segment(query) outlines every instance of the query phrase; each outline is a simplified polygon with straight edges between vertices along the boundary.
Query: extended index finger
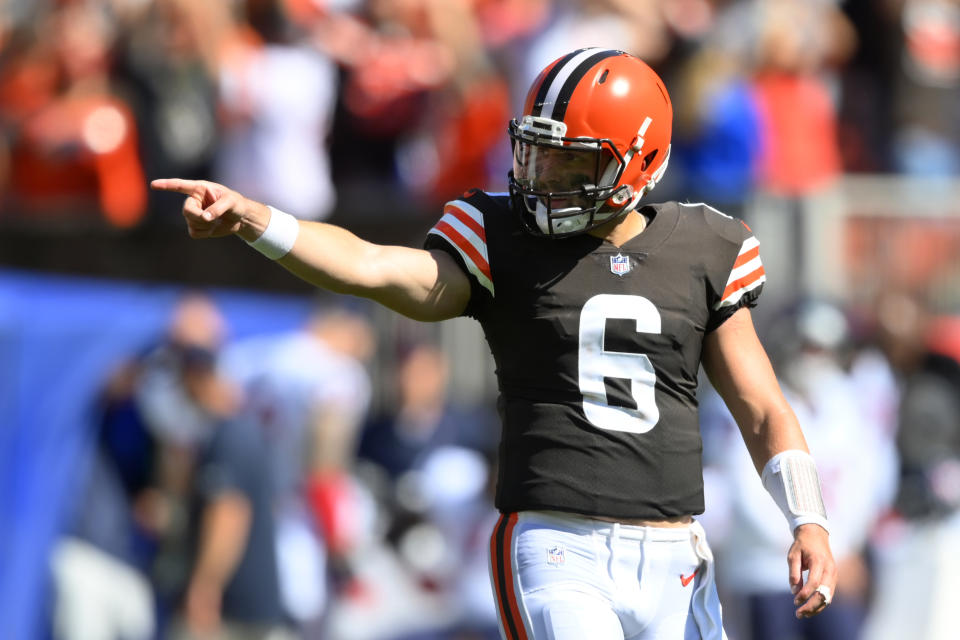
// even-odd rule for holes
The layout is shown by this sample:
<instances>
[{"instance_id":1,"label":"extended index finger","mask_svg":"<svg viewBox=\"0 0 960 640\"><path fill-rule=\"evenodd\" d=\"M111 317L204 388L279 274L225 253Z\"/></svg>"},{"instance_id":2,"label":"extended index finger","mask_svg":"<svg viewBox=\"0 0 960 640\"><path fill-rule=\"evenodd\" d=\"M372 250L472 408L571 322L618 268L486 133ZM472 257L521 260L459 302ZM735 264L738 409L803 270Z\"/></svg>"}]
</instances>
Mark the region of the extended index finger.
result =
<instances>
[{"instance_id":1,"label":"extended index finger","mask_svg":"<svg viewBox=\"0 0 960 640\"><path fill-rule=\"evenodd\" d=\"M195 194L197 190L201 185L200 181L175 178L168 178L166 179L155 179L150 184L151 188L156 190L163 191L177 192L189 196Z\"/></svg>"}]
</instances>

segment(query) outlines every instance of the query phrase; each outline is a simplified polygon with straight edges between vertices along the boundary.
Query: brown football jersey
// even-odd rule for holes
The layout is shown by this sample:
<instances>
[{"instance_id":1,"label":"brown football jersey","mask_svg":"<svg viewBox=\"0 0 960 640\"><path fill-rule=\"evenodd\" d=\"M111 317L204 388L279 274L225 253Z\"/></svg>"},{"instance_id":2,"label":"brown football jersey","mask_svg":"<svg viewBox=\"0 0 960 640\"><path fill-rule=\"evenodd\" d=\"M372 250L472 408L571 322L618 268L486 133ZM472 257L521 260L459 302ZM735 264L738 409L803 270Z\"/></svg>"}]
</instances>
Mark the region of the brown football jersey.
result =
<instances>
[{"instance_id":1,"label":"brown football jersey","mask_svg":"<svg viewBox=\"0 0 960 640\"><path fill-rule=\"evenodd\" d=\"M742 306L754 306L765 279L757 242L745 224L704 205L650 204L641 210L652 221L644 231L620 247L586 234L560 239L537 238L525 232L507 196L476 191L446 205L443 216L428 234L424 247L448 252L468 275L473 293L464 314L479 320L495 360L499 391L498 408L502 422L496 506L503 512L548 509L619 518L661 518L703 512L701 449L696 392L703 338Z\"/></svg>"}]
</instances>

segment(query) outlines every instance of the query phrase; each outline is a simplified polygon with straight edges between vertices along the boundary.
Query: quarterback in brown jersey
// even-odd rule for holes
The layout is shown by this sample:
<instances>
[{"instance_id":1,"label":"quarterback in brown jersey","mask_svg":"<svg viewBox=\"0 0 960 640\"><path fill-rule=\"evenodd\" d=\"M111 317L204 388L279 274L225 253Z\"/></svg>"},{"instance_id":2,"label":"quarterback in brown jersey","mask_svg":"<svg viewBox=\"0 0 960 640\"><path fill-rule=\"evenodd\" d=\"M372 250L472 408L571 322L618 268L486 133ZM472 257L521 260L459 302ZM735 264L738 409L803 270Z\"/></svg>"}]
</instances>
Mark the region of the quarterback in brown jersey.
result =
<instances>
[{"instance_id":1,"label":"quarterback in brown jersey","mask_svg":"<svg viewBox=\"0 0 960 640\"><path fill-rule=\"evenodd\" d=\"M643 199L665 173L670 155L672 107L662 80L643 61L620 51L593 48L573 51L545 68L531 86L522 115L509 124L514 160L507 194L474 191L447 204L421 249L371 244L334 225L302 221L211 182L170 179L154 181L153 187L188 195L182 210L192 238L236 235L304 280L332 291L367 297L412 318L431 322L466 315L480 322L496 363L502 424L496 504L502 515L490 538L491 579L505 639L603 639L724 638L711 552L695 516L704 510L696 388L701 363L735 417L760 478L785 515L795 539L786 559L798 617L814 615L830 604L837 581L816 467L756 334L750 315L765 282L758 241L743 223L702 204L648 204Z\"/></svg>"}]
</instances>

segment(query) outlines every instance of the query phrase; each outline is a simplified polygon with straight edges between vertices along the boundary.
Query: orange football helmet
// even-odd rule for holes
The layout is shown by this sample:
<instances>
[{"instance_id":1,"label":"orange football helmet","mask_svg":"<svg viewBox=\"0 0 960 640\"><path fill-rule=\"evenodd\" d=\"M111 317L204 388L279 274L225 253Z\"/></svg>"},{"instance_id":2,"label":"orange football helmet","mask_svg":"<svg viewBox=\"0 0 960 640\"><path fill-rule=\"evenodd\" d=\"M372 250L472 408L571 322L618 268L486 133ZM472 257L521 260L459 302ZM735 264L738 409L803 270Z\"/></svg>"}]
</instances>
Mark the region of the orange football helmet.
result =
<instances>
[{"instance_id":1,"label":"orange football helmet","mask_svg":"<svg viewBox=\"0 0 960 640\"><path fill-rule=\"evenodd\" d=\"M533 82L526 99L522 117L511 122L509 128L513 149L513 168L509 176L510 194L527 230L537 235L560 237L582 233L635 208L643 195L653 189L664 173L669 160L672 123L672 104L662 80L649 66L636 57L617 50L591 48L574 51L548 65Z\"/></svg>"}]
</instances>

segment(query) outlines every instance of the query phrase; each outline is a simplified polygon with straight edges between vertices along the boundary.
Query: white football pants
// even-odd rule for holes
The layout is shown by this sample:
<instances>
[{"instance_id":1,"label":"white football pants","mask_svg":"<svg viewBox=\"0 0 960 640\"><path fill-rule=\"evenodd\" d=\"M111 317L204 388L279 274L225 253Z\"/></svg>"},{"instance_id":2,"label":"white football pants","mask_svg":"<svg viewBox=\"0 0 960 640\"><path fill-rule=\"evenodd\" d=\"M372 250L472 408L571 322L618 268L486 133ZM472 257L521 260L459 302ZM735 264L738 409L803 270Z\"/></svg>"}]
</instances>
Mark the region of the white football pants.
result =
<instances>
[{"instance_id":1,"label":"white football pants","mask_svg":"<svg viewBox=\"0 0 960 640\"><path fill-rule=\"evenodd\" d=\"M570 514L548 511L528 511L501 515L491 538L491 577L503 639L509 640L725 640L714 576L713 558L699 522L680 528L646 527L604 522Z\"/></svg>"}]
</instances>

